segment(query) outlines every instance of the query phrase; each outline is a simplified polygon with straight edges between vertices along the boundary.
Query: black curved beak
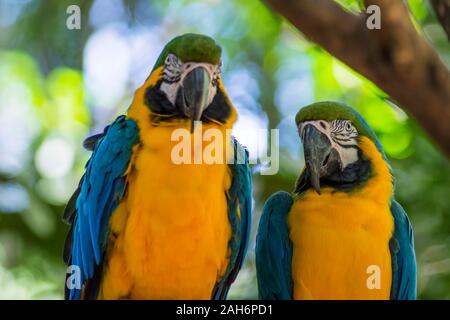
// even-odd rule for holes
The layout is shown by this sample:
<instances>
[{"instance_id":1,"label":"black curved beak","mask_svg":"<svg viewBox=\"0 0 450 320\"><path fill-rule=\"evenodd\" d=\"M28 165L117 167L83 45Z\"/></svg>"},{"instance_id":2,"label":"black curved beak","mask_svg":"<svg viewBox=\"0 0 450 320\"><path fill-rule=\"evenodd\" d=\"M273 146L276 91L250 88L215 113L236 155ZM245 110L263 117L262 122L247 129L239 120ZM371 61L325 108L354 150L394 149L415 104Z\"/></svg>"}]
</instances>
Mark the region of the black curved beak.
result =
<instances>
[{"instance_id":1,"label":"black curved beak","mask_svg":"<svg viewBox=\"0 0 450 320\"><path fill-rule=\"evenodd\" d=\"M305 161L311 184L318 194L320 194L320 179L325 173L323 169L328 161L332 148L331 142L327 136L311 124L307 124L303 129L301 136L303 141L304 153Z\"/></svg>"},{"instance_id":2,"label":"black curved beak","mask_svg":"<svg viewBox=\"0 0 450 320\"><path fill-rule=\"evenodd\" d=\"M185 77L183 81L183 89L185 102L187 109L187 113L191 120L191 134L194 130L195 121L200 121L203 111L207 108L207 104L211 82L209 74L205 68L201 67L197 67L190 71Z\"/></svg>"}]
</instances>

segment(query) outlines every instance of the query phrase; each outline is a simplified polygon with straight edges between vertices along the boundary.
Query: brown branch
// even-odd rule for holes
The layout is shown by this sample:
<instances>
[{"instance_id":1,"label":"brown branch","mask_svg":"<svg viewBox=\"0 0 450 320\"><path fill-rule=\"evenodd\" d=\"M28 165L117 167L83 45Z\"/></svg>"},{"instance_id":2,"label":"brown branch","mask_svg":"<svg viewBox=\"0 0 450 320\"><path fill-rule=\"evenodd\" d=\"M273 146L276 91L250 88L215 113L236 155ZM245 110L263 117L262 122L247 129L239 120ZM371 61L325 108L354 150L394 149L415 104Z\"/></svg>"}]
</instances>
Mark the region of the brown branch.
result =
<instances>
[{"instance_id":1,"label":"brown branch","mask_svg":"<svg viewBox=\"0 0 450 320\"><path fill-rule=\"evenodd\" d=\"M450 73L426 40L418 34L410 20L407 8L401 0L365 0L367 6L374 4L379 6L381 11L381 29L369 30L366 25L367 13L355 14L347 12L332 0L265 0L273 9L285 17L308 38L321 46L334 56L376 84L416 119L441 148L450 159Z\"/></svg>"},{"instance_id":2,"label":"brown branch","mask_svg":"<svg viewBox=\"0 0 450 320\"><path fill-rule=\"evenodd\" d=\"M450 0L431 0L431 3L433 7L435 13L440 23L447 35L447 38L450 42Z\"/></svg>"}]
</instances>

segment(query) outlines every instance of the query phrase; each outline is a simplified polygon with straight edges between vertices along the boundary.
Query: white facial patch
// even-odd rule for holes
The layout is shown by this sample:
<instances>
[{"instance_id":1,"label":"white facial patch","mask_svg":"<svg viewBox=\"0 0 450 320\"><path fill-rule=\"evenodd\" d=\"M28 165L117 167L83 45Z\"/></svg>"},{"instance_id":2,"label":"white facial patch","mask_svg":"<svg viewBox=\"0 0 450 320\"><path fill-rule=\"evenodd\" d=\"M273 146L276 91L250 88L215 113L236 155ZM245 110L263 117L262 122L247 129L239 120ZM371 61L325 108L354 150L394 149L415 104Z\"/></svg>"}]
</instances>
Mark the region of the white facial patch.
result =
<instances>
[{"instance_id":1,"label":"white facial patch","mask_svg":"<svg viewBox=\"0 0 450 320\"><path fill-rule=\"evenodd\" d=\"M358 152L357 145L358 133L356 129L349 120L334 120L330 122L322 120L317 120L313 121L306 121L302 123L300 128L301 136L303 136L303 130L306 124L311 124L318 130L327 136L331 143L332 148L336 149L339 154L341 161L341 170L345 169L348 165L357 161L358 159Z\"/></svg>"},{"instance_id":2,"label":"white facial patch","mask_svg":"<svg viewBox=\"0 0 450 320\"><path fill-rule=\"evenodd\" d=\"M217 91L217 82L221 72L221 64L217 66L209 63L187 62L183 62L176 56L172 54L168 54L164 64L163 81L159 89L164 92L168 100L174 105L176 100L177 94L179 89L182 85L184 79L190 71L198 67L203 67L208 73L211 81L207 104L209 105L212 101Z\"/></svg>"}]
</instances>

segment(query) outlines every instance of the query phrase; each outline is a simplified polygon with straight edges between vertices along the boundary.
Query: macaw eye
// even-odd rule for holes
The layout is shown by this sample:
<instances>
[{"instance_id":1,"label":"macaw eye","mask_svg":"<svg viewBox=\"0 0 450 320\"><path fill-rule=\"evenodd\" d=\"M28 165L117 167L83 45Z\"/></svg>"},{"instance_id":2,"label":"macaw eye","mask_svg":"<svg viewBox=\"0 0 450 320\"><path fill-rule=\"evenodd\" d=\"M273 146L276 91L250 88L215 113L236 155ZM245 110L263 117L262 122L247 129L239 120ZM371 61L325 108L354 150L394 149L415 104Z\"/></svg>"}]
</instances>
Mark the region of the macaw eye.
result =
<instances>
[{"instance_id":1,"label":"macaw eye","mask_svg":"<svg viewBox=\"0 0 450 320\"><path fill-rule=\"evenodd\" d=\"M216 68L213 74L212 84L215 86L216 86L219 78L220 78L221 72L222 62L220 62Z\"/></svg>"},{"instance_id":2,"label":"macaw eye","mask_svg":"<svg viewBox=\"0 0 450 320\"><path fill-rule=\"evenodd\" d=\"M166 82L170 82L170 83L178 81L180 79L181 71L183 63L182 62L178 57L173 54L168 54L165 60L164 65L164 79Z\"/></svg>"},{"instance_id":3,"label":"macaw eye","mask_svg":"<svg viewBox=\"0 0 450 320\"><path fill-rule=\"evenodd\" d=\"M347 131L351 131L352 127L351 123L349 122L347 122L345 127Z\"/></svg>"},{"instance_id":4,"label":"macaw eye","mask_svg":"<svg viewBox=\"0 0 450 320\"><path fill-rule=\"evenodd\" d=\"M321 120L320 119L319 124L323 129L326 129L326 125L325 121Z\"/></svg>"},{"instance_id":5,"label":"macaw eye","mask_svg":"<svg viewBox=\"0 0 450 320\"><path fill-rule=\"evenodd\" d=\"M181 66L182 64L182 62L176 55L172 54L168 54L165 60L165 65L168 66Z\"/></svg>"}]
</instances>

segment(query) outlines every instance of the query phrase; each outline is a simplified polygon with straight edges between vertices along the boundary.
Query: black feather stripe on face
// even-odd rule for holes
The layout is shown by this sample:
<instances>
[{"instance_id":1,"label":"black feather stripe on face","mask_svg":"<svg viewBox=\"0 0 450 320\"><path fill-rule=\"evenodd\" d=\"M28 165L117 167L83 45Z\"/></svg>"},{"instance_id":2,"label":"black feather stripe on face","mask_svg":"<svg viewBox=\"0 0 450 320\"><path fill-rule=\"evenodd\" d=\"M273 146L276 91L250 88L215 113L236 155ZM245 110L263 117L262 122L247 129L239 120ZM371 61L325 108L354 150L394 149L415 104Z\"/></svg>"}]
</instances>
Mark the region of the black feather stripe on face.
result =
<instances>
[{"instance_id":1,"label":"black feather stripe on face","mask_svg":"<svg viewBox=\"0 0 450 320\"><path fill-rule=\"evenodd\" d=\"M149 107L152 112L159 115L166 116L181 117L180 111L168 100L164 92L159 89L161 85L162 81L161 79L156 85L151 87L147 88L144 94L144 102L148 108Z\"/></svg>"},{"instance_id":2,"label":"black feather stripe on face","mask_svg":"<svg viewBox=\"0 0 450 320\"><path fill-rule=\"evenodd\" d=\"M320 180L321 187L331 187L337 191L350 192L364 185L368 180L372 172L372 166L370 160L365 159L361 151L358 151L358 160L355 162L347 166L343 171L333 170L334 173ZM308 176L308 171L305 169L298 179L293 193L300 194L313 187Z\"/></svg>"},{"instance_id":3,"label":"black feather stripe on face","mask_svg":"<svg viewBox=\"0 0 450 320\"><path fill-rule=\"evenodd\" d=\"M221 123L225 123L231 114L232 107L223 92L219 89L216 94L212 102L209 107L205 110L203 114L202 119L203 121L203 117L207 122L208 119L212 119Z\"/></svg>"}]
</instances>

